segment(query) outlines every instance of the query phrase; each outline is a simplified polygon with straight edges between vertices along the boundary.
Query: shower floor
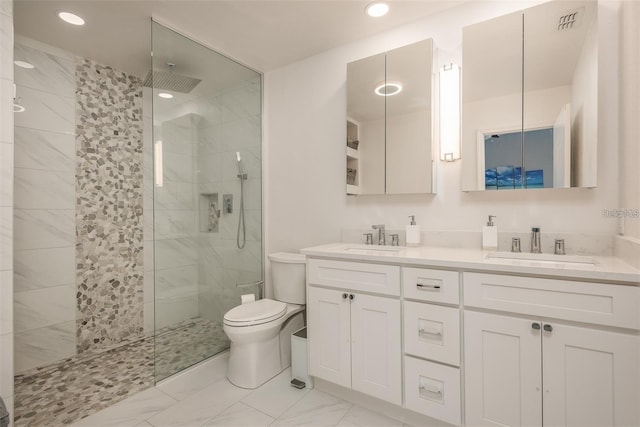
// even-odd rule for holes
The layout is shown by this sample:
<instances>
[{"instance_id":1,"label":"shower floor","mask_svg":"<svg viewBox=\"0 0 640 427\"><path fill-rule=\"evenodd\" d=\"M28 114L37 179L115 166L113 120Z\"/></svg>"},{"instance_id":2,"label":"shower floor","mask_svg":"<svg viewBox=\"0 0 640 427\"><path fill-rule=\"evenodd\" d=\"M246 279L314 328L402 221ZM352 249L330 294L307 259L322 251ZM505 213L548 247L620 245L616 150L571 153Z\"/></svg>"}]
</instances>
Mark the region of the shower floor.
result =
<instances>
[{"instance_id":1,"label":"shower floor","mask_svg":"<svg viewBox=\"0 0 640 427\"><path fill-rule=\"evenodd\" d=\"M196 318L159 330L156 335L131 342L98 354L68 358L57 363L26 372L15 377L14 426L53 426L69 424L103 409L152 386L158 381L228 348L229 343L220 323L200 318ZM154 359L154 340L155 344L155 364Z\"/></svg>"}]
</instances>

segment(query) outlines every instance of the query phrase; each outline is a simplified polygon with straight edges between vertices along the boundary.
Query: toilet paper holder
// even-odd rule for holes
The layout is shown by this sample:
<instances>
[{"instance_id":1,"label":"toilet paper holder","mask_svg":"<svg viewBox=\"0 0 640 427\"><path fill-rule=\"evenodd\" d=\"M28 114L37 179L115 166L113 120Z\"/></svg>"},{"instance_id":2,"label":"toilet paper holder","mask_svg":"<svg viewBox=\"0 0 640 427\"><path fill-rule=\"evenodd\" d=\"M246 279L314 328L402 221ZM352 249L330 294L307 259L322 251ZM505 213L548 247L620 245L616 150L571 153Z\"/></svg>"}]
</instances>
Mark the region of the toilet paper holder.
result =
<instances>
[{"instance_id":1,"label":"toilet paper holder","mask_svg":"<svg viewBox=\"0 0 640 427\"><path fill-rule=\"evenodd\" d=\"M258 280L258 281L236 282L236 287L241 288L256 287L257 285L258 289L258 299L262 299L263 298L264 290L264 281L262 280Z\"/></svg>"}]
</instances>

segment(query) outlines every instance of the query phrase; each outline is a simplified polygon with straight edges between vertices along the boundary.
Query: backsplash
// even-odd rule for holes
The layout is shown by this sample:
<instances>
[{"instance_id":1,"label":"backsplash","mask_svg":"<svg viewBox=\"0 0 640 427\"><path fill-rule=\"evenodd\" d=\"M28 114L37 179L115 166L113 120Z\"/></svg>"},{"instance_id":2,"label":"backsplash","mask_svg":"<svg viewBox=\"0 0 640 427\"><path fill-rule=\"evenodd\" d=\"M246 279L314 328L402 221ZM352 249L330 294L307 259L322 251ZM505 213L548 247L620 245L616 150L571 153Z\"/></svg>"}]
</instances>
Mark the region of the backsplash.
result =
<instances>
[{"instance_id":1,"label":"backsplash","mask_svg":"<svg viewBox=\"0 0 640 427\"><path fill-rule=\"evenodd\" d=\"M635 268L640 269L640 239L626 236L615 236L615 255L627 263Z\"/></svg>"},{"instance_id":2,"label":"backsplash","mask_svg":"<svg viewBox=\"0 0 640 427\"><path fill-rule=\"evenodd\" d=\"M566 254L601 256L612 256L614 252L614 237L605 235L591 235L572 233L565 233L541 232L542 253L554 253L554 239L565 239ZM446 231L422 230L421 235L421 246L428 246L454 248L472 248L482 249L482 231ZM530 233L498 232L498 250L503 251L510 251L512 238L518 236L521 240L522 252L529 252L530 238ZM365 233L374 232L374 242L378 241L376 231L368 229L342 229L342 241L365 244ZM405 230L386 229L387 245L391 243L390 234L399 234L400 246L406 245Z\"/></svg>"}]
</instances>

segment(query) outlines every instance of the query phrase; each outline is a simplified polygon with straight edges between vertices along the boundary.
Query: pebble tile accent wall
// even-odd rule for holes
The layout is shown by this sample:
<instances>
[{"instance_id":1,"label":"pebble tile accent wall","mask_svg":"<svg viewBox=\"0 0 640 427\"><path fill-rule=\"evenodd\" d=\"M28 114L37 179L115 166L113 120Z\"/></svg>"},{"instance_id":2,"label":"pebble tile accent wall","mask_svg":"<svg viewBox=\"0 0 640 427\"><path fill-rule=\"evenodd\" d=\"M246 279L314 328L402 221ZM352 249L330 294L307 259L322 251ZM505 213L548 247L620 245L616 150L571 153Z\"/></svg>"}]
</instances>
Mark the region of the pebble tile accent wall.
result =
<instances>
[{"instance_id":1,"label":"pebble tile accent wall","mask_svg":"<svg viewBox=\"0 0 640 427\"><path fill-rule=\"evenodd\" d=\"M77 91L76 96L76 188L77 338L77 353L96 351L110 347L125 339L143 335L143 163L142 84L138 78L83 58L76 58Z\"/></svg>"}]
</instances>

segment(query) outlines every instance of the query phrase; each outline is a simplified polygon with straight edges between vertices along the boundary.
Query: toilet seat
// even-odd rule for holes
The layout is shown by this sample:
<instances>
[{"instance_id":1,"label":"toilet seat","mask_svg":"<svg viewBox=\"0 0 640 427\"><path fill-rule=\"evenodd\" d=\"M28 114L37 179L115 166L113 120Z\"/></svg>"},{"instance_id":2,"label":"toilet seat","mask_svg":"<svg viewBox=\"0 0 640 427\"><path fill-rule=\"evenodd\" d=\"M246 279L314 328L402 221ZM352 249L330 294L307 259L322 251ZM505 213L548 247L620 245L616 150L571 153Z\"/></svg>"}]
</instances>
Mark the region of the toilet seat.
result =
<instances>
[{"instance_id":1,"label":"toilet seat","mask_svg":"<svg viewBox=\"0 0 640 427\"><path fill-rule=\"evenodd\" d=\"M224 317L224 324L231 326L247 326L258 325L270 322L284 316L287 310L287 306L285 303L265 298L257 301L240 305L228 311Z\"/></svg>"}]
</instances>

